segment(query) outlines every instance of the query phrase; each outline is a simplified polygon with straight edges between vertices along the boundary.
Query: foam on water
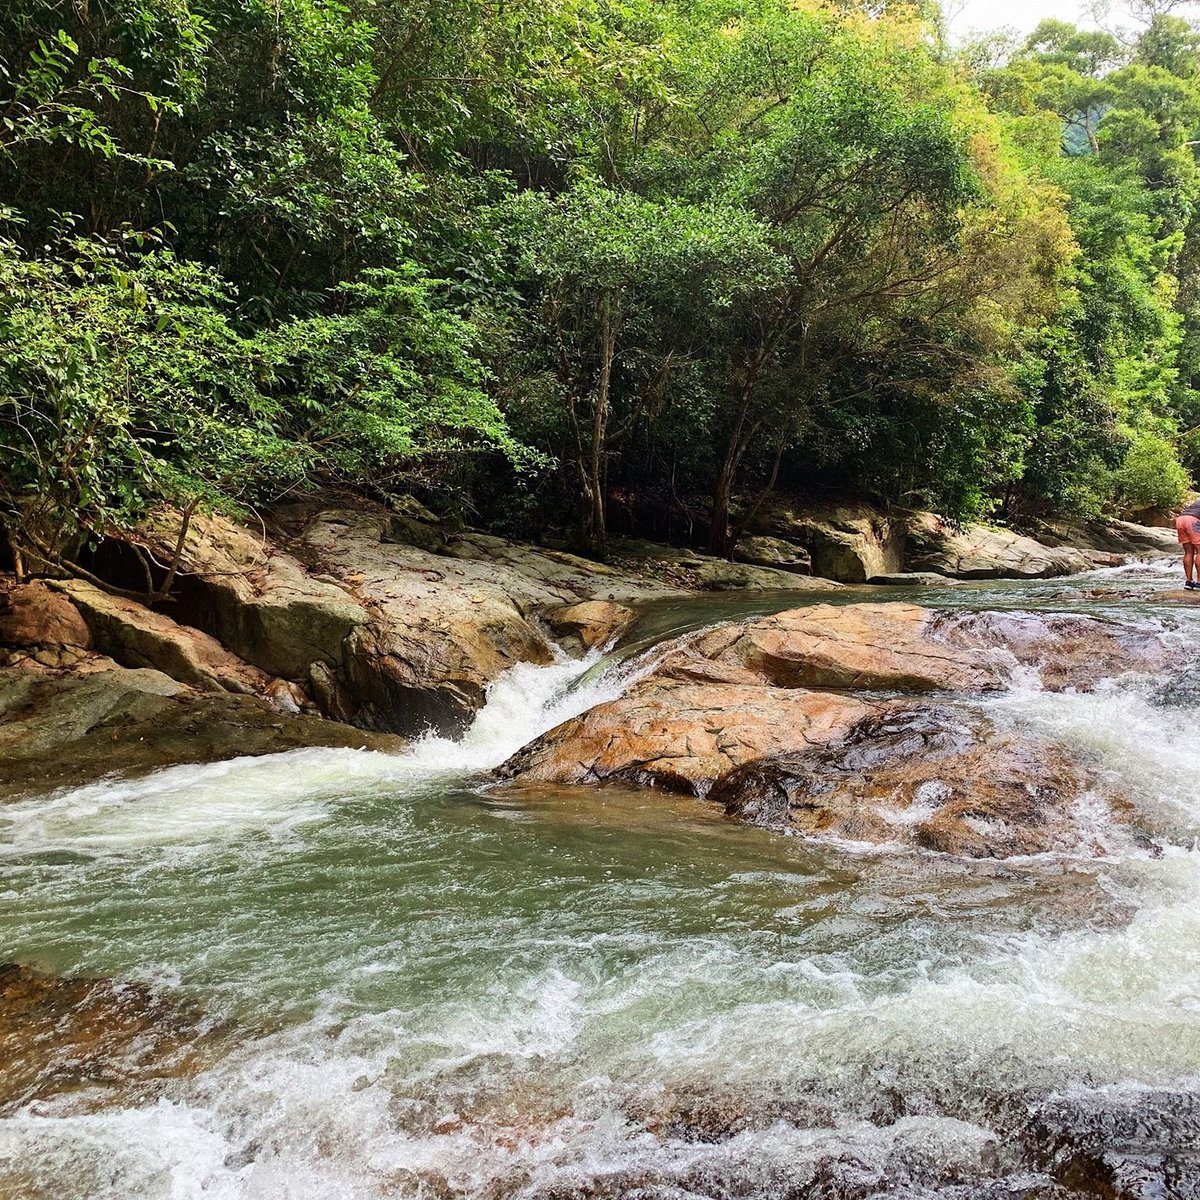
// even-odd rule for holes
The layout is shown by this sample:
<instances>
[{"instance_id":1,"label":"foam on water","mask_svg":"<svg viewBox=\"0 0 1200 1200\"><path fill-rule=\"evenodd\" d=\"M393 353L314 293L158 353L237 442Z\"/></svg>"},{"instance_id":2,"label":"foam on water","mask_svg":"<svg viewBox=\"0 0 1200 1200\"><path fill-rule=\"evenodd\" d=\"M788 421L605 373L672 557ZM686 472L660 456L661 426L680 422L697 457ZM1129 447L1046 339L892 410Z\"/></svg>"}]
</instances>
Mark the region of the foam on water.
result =
<instances>
[{"instance_id":1,"label":"foam on water","mask_svg":"<svg viewBox=\"0 0 1200 1200\"><path fill-rule=\"evenodd\" d=\"M69 850L92 854L138 853L149 847L200 847L245 836L283 837L305 825L326 820L339 801L384 786L408 785L417 787L446 776L460 776L491 769L548 728L616 695L649 666L641 661L600 673L587 686L575 686L603 657L599 649L578 660L558 651L551 665L516 664L489 686L486 703L461 739L427 733L405 753L394 755L362 750L313 748L202 765L172 767L133 781L105 781L6 806L0 814L0 857Z\"/></svg>"},{"instance_id":2,"label":"foam on water","mask_svg":"<svg viewBox=\"0 0 1200 1200\"><path fill-rule=\"evenodd\" d=\"M100 784L6 809L0 835L13 870L4 910L18 950L67 945L74 966L180 981L244 1021L259 1009L277 1017L196 1080L176 1082L155 1102L80 1113L68 1097L0 1121L0 1182L16 1177L32 1196L252 1200L447 1196L526 1200L576 1189L614 1195L644 1184L655 1198L796 1193L831 1159L860 1188L888 1185L916 1196L931 1173L969 1180L990 1170L997 1152L988 1105L996 1096L1073 1088L1195 1085L1200 1078L1200 788L1193 775L1200 715L1164 705L1156 682L1127 680L1088 694L1047 694L1034 680L980 705L995 721L1065 741L1087 755L1168 843L1159 858L1124 842L1099 863L950 864L943 894L934 861L897 880L897 868L671 810L668 797L590 799L613 807L612 823L573 821L569 807L528 809L526 822L483 820L498 808L470 780L552 725L618 693L646 663L596 678L595 657L509 671L463 739L425 736L404 756L320 750L167 772L129 784ZM66 864L41 861L48 848L83 856ZM135 904L114 901L133 869ZM879 1116L897 1094L908 1110Z\"/></svg>"}]
</instances>

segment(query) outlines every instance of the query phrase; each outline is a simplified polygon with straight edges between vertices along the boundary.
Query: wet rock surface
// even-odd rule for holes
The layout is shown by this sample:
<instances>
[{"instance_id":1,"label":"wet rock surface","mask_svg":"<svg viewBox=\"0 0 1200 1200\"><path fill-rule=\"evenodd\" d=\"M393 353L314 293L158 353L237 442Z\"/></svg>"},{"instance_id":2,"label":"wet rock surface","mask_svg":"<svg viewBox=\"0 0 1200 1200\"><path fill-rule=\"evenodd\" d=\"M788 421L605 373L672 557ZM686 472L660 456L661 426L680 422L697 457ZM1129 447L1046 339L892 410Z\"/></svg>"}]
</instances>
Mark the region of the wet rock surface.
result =
<instances>
[{"instance_id":1,"label":"wet rock surface","mask_svg":"<svg viewBox=\"0 0 1200 1200\"><path fill-rule=\"evenodd\" d=\"M1200 1197L1200 1093L1178 1091L1133 1089L1047 1100L1035 1109L1025 1138L1033 1156L1046 1171L1072 1195L1118 1200L1195 1200Z\"/></svg>"},{"instance_id":2,"label":"wet rock surface","mask_svg":"<svg viewBox=\"0 0 1200 1200\"><path fill-rule=\"evenodd\" d=\"M777 750L822 745L840 738L857 722L879 706L854 696L722 683L653 678L635 686L620 698L592 709L531 743L501 768L501 776L529 782L582 783L619 782L704 794L714 781L730 769Z\"/></svg>"},{"instance_id":3,"label":"wet rock surface","mask_svg":"<svg viewBox=\"0 0 1200 1200\"><path fill-rule=\"evenodd\" d=\"M153 669L130 670L108 662L90 673L14 668L0 669L0 797L88 782L113 773L132 774L180 763L210 762L245 755L258 755L311 746L328 746L398 751L407 743L395 736L371 733L320 717L282 713L275 702L258 696L200 692Z\"/></svg>"},{"instance_id":4,"label":"wet rock surface","mask_svg":"<svg viewBox=\"0 0 1200 1200\"><path fill-rule=\"evenodd\" d=\"M721 627L687 639L658 665L657 674L678 678L711 677L715 668L728 682L763 683L773 686L918 692L940 690L965 692L998 690L1011 686L1020 668L1036 669L1043 687L1085 687L1124 671L1158 672L1172 659L1160 631L1133 629L1088 616L950 612L897 603L839 605L818 605L785 611L752 622Z\"/></svg>"},{"instance_id":5,"label":"wet rock surface","mask_svg":"<svg viewBox=\"0 0 1200 1200\"><path fill-rule=\"evenodd\" d=\"M1123 670L1157 671L1170 659L1159 630L1122 627L1089 617L937 611L906 604L856 604L845 606L814 605L685 637L627 692L544 734L503 765L501 776L533 783L622 783L665 787L707 797L742 821L817 837L905 845L970 858L1066 853L1104 854L1115 827L1128 821L1132 809L1122 798L1106 791L1084 762L1047 741L998 730L983 717L947 700L932 704L916 696L931 693L987 693L1011 687L1033 669L1047 689L1090 686Z\"/></svg>"},{"instance_id":6,"label":"wet rock surface","mask_svg":"<svg viewBox=\"0 0 1200 1200\"><path fill-rule=\"evenodd\" d=\"M12 962L0 964L0 1116L23 1106L68 1094L82 1094L93 1106L103 1102L107 1090L125 1103L134 1095L146 1096L153 1084L194 1074L229 1048L232 1032L195 1009L165 1001L144 984L92 977L58 977Z\"/></svg>"},{"instance_id":7,"label":"wet rock surface","mask_svg":"<svg viewBox=\"0 0 1200 1200\"><path fill-rule=\"evenodd\" d=\"M1000 734L985 721L948 707L900 708L867 717L852 728L835 746L769 756L732 770L718 780L708 796L731 816L768 828L791 829L806 835L875 843L898 843L970 858L1105 850L1092 820L1081 823L1076 807L1096 786L1083 769L1052 744ZM1096 797L1092 805L1111 809ZM1129 806L1117 803L1123 816Z\"/></svg>"}]
</instances>

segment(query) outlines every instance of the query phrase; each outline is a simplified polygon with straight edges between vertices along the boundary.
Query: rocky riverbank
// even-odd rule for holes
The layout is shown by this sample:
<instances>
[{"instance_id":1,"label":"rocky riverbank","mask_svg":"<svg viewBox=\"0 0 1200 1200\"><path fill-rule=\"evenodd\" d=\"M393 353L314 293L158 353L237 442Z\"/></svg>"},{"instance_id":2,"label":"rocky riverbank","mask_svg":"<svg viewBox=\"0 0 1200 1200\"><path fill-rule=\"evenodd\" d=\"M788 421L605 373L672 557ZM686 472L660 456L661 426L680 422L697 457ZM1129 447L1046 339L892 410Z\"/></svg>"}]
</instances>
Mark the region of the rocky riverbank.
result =
<instances>
[{"instance_id":1,"label":"rocky riverbank","mask_svg":"<svg viewBox=\"0 0 1200 1200\"><path fill-rule=\"evenodd\" d=\"M893 584L989 576L1043 576L1170 550L1170 532L1118 523L1059 529L1044 542L981 526L957 531L928 514L882 514L861 506L775 507L764 514L733 562L637 541L616 541L610 564L589 561L559 548L525 546L483 533L448 528L415 503L396 510L344 499L277 508L267 529L254 531L220 518L194 517L178 547L179 515L165 513L126 542L109 543L96 558L96 582L54 579L22 583L0 577L0 789L44 788L108 773L312 745L368 746L389 750L427 729L460 731L479 708L489 683L515 662L549 663L559 644L578 652L607 642L634 624L638 605L706 589L825 593L874 579ZM138 600L137 590L158 587L178 548L177 570L167 595L150 606ZM874 651L852 635L835 650L842 664ZM677 689L667 703L687 707L689 694Z\"/></svg>"},{"instance_id":2,"label":"rocky riverbank","mask_svg":"<svg viewBox=\"0 0 1200 1200\"><path fill-rule=\"evenodd\" d=\"M54 1195L57 1145L82 1117L202 1113L214 1173L271 1172L316 1144L318 1171L352 1161L371 1179L378 1152L423 1158L379 1187L450 1196L808 1195L1066 1199L1189 1195L1195 1097L1170 1072L1172 1025L1145 1023L1142 976L1102 975L1110 1005L1092 985L1096 954L1139 962L1138 888L1115 872L1181 868L1144 795L1081 740L1003 718L1007 701L1033 694L1103 713L1114 679L1145 680L1154 720L1173 676L1176 610L1086 602L1090 612L1054 612L1056 588L1027 585L1028 612L988 611L1013 592L967 585L926 604L889 599L885 589L810 580L760 598L697 597L686 552L624 546L611 566L418 522L401 537L390 515L370 506L285 512L268 535L197 521L171 602L150 606L78 580L9 585L0 621L11 650L0 674L0 791L27 795L101 775L304 746L369 746L395 755L306 755L168 772L135 785L25 798L10 806L16 958L74 965L74 978L0 967L0 1043L16 1064L0 1106L38 1147L41 1177L16 1175L0 1154L0 1192ZM639 650L598 679L577 662L511 672L466 738L411 745L424 720L459 729L508 665L592 650L624 636ZM464 1060L460 1013L492 1041ZM1137 1028L1149 1065L1111 1049ZM606 1165L590 1170L600 1129L616 1130ZM571 1169L531 1186L544 1152ZM1132 1096L1100 1089L1127 1077L1155 1085ZM145 533L149 551L165 562L167 527ZM130 591L130 562L96 563ZM87 935L56 951L76 912ZM1007 962L1032 936L1041 959ZM1059 1095L1059 1077L1089 1084ZM1082 959L1047 978L1061 956Z\"/></svg>"}]
</instances>

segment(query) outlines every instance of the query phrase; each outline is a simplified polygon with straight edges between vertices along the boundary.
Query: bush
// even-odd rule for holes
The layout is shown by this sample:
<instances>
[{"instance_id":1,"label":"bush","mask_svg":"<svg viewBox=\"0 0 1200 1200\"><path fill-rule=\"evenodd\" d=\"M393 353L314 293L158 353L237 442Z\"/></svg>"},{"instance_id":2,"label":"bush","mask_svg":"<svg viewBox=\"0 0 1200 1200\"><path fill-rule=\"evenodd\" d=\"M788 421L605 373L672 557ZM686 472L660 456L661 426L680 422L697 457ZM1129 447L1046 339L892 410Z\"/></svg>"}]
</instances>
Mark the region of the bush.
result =
<instances>
[{"instance_id":1,"label":"bush","mask_svg":"<svg viewBox=\"0 0 1200 1200\"><path fill-rule=\"evenodd\" d=\"M1150 508L1177 508L1192 483L1180 460L1174 444L1159 433L1136 431L1121 464L1114 473L1117 504L1128 513Z\"/></svg>"}]
</instances>

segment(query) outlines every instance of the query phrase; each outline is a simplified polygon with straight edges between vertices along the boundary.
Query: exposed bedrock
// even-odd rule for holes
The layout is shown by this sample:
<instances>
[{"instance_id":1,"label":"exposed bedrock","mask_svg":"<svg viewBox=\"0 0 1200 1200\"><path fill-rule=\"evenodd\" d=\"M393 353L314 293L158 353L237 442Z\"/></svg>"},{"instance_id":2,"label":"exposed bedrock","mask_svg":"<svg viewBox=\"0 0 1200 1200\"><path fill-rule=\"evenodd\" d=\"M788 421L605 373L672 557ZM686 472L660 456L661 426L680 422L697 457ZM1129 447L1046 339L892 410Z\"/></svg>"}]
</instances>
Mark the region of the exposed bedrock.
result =
<instances>
[{"instance_id":1,"label":"exposed bedrock","mask_svg":"<svg viewBox=\"0 0 1200 1200\"><path fill-rule=\"evenodd\" d=\"M196 521L185 550L187 572L179 585L179 618L208 631L230 650L264 671L298 682L326 715L367 728L415 733L429 726L460 729L481 704L487 684L516 661L549 662L552 652L550 637L539 617L543 612L592 601L622 601L670 593L668 588L567 554L521 546L483 534L448 532L420 515L398 515L372 505L283 512L277 537L268 539L219 520ZM578 635L598 636L586 613ZM156 535L164 548L169 530Z\"/></svg>"},{"instance_id":2,"label":"exposed bedrock","mask_svg":"<svg viewBox=\"0 0 1200 1200\"><path fill-rule=\"evenodd\" d=\"M0 670L0 797L89 782L113 773L134 774L178 763L196 763L317 746L401 751L406 743L395 735L365 731L317 716L285 712L266 697L196 689L153 669L129 669L89 654L66 670L24 665Z\"/></svg>"},{"instance_id":3,"label":"exposed bedrock","mask_svg":"<svg viewBox=\"0 0 1200 1200\"><path fill-rule=\"evenodd\" d=\"M999 730L981 715L953 702L952 693L983 693L1008 687L1035 671L1046 688L1086 687L1123 671L1158 672L1170 658L1161 633L1082 617L936 611L909 605L859 604L802 608L685 637L623 695L552 729L504 765L503 776L541 783L620 783L657 786L708 796L741 820L806 834L874 842L898 842L970 857L1101 851L1113 822L1128 819L1129 805L1103 788L1086 765L1049 742Z\"/></svg>"},{"instance_id":4,"label":"exposed bedrock","mask_svg":"<svg viewBox=\"0 0 1200 1200\"><path fill-rule=\"evenodd\" d=\"M987 722L948 707L894 708L859 721L837 745L767 756L727 772L708 795L730 815L760 826L861 842L906 844L964 857L1005 857L1053 852L1105 852L1111 818L1127 816L1129 807L1117 798L1101 798L1087 772L1052 743L1000 733Z\"/></svg>"}]
</instances>

